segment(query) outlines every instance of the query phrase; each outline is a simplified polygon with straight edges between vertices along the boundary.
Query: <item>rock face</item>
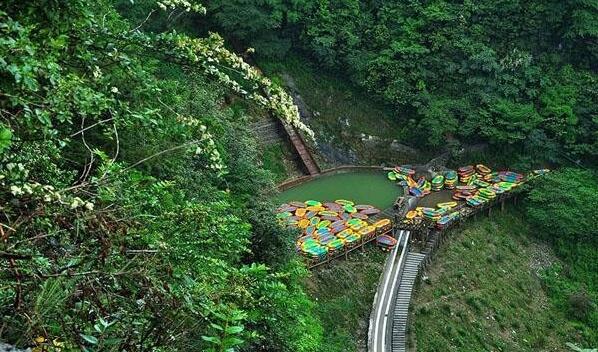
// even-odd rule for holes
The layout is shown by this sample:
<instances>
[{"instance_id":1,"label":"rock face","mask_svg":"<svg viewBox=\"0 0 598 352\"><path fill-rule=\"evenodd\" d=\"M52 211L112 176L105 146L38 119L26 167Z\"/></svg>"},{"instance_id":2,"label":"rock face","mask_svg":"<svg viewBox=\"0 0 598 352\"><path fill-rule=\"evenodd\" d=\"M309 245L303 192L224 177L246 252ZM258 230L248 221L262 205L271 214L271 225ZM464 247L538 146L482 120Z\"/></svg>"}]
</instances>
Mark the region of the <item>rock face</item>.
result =
<instances>
[{"instance_id":1,"label":"rock face","mask_svg":"<svg viewBox=\"0 0 598 352\"><path fill-rule=\"evenodd\" d=\"M409 146L400 143L396 140L393 140L390 145L389 148L399 153L401 153L409 155L416 155L418 154L418 150Z\"/></svg>"},{"instance_id":2,"label":"rock face","mask_svg":"<svg viewBox=\"0 0 598 352\"><path fill-rule=\"evenodd\" d=\"M301 118L306 122L310 120L313 116L313 115L305 102L301 96L295 82L291 76L284 72L281 76L285 84L289 90L292 97L299 110Z\"/></svg>"},{"instance_id":3,"label":"rock face","mask_svg":"<svg viewBox=\"0 0 598 352\"><path fill-rule=\"evenodd\" d=\"M312 147L324 158L326 162L332 165L359 164L379 164L387 160L415 160L420 153L414 148L401 143L394 139L356 132L352 129L350 117L340 115L336 119L337 129L333 135L326 135L323 130L317 133L317 143ZM299 111L301 120L308 125L319 117L320 113L311 109L302 97L293 77L287 73L283 73L281 77Z\"/></svg>"},{"instance_id":4,"label":"rock face","mask_svg":"<svg viewBox=\"0 0 598 352\"><path fill-rule=\"evenodd\" d=\"M325 159L341 165L346 164L357 164L358 160L357 156L352 150L336 148L329 144L324 142L318 142L318 150L320 154L324 156Z\"/></svg>"},{"instance_id":5,"label":"rock face","mask_svg":"<svg viewBox=\"0 0 598 352\"><path fill-rule=\"evenodd\" d=\"M24 349L19 349L11 345L1 342L0 343L0 352L31 352L31 350L30 348Z\"/></svg>"},{"instance_id":6,"label":"rock face","mask_svg":"<svg viewBox=\"0 0 598 352\"><path fill-rule=\"evenodd\" d=\"M448 161L450 157L450 153L449 152L445 152L439 156L430 160L429 162L425 164L428 170L437 171L435 172L441 171L443 171L447 168L445 166Z\"/></svg>"}]
</instances>

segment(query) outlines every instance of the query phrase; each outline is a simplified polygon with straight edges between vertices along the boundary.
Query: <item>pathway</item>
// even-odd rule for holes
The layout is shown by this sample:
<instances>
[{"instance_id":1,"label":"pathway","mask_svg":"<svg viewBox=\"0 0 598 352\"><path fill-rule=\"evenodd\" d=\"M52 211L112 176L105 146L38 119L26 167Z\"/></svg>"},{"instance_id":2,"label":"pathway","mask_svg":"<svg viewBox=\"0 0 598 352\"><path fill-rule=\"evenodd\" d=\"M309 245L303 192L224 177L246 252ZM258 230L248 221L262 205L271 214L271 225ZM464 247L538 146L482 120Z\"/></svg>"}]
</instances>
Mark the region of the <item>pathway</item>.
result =
<instances>
[{"instance_id":1,"label":"pathway","mask_svg":"<svg viewBox=\"0 0 598 352\"><path fill-rule=\"evenodd\" d=\"M301 159L309 175L315 175L320 173L320 169L314 159L311 153L308 149L302 136L298 133L294 127L284 122L282 122L284 128L288 135L291 142Z\"/></svg>"},{"instance_id":2,"label":"pathway","mask_svg":"<svg viewBox=\"0 0 598 352\"><path fill-rule=\"evenodd\" d=\"M308 175L317 175L321 171L314 159L311 153L307 147L304 139L297 131L294 127L276 118L268 117L256 122L252 123L250 128L255 136L262 145L270 145L282 142L285 135L289 138L294 150L297 152L300 161Z\"/></svg>"},{"instance_id":3,"label":"pathway","mask_svg":"<svg viewBox=\"0 0 598 352\"><path fill-rule=\"evenodd\" d=\"M406 347L407 327L408 321L409 307L413 289L419 270L421 264L426 256L420 253L410 252L407 255L405 265L402 273L399 287L394 306L394 311L392 327L392 352L406 352Z\"/></svg>"},{"instance_id":4,"label":"pathway","mask_svg":"<svg viewBox=\"0 0 598 352\"><path fill-rule=\"evenodd\" d=\"M368 350L372 352L386 352L391 345L391 330L393 316L391 309L394 307L395 291L399 284L402 272L404 268L405 260L409 243L409 231L400 231L398 237L398 243L387 258L382 276L374 300L374 304L370 318L368 337Z\"/></svg>"},{"instance_id":5,"label":"pathway","mask_svg":"<svg viewBox=\"0 0 598 352\"><path fill-rule=\"evenodd\" d=\"M274 118L265 118L253 123L252 123L250 127L252 132L261 144L266 145L270 145L282 142L283 138L286 133L283 129L279 120Z\"/></svg>"}]
</instances>

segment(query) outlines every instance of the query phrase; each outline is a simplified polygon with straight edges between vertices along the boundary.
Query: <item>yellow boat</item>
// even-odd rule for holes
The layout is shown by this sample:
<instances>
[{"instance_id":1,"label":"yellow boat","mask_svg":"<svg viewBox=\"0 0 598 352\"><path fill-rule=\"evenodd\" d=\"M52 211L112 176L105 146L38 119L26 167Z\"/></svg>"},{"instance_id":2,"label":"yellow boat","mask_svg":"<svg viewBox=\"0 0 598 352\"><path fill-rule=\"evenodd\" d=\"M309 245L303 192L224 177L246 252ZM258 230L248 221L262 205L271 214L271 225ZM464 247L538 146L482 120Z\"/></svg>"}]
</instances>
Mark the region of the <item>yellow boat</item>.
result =
<instances>
[{"instance_id":1,"label":"yellow boat","mask_svg":"<svg viewBox=\"0 0 598 352\"><path fill-rule=\"evenodd\" d=\"M345 206L343 205L349 205L353 206L354 204L354 202L348 200L342 199L337 199L339 200L335 200L335 203Z\"/></svg>"},{"instance_id":2,"label":"yellow boat","mask_svg":"<svg viewBox=\"0 0 598 352\"><path fill-rule=\"evenodd\" d=\"M457 206L458 203L453 201L449 202L439 203L437 205L438 208L449 208L449 209Z\"/></svg>"},{"instance_id":3,"label":"yellow boat","mask_svg":"<svg viewBox=\"0 0 598 352\"><path fill-rule=\"evenodd\" d=\"M303 219L298 222L298 224L299 228L303 229L307 228L310 224L310 221L307 219Z\"/></svg>"},{"instance_id":4,"label":"yellow boat","mask_svg":"<svg viewBox=\"0 0 598 352\"><path fill-rule=\"evenodd\" d=\"M482 164L477 164L476 167L477 171L483 175L488 174L491 172L491 169L486 166Z\"/></svg>"},{"instance_id":5,"label":"yellow boat","mask_svg":"<svg viewBox=\"0 0 598 352\"><path fill-rule=\"evenodd\" d=\"M407 182L409 187L415 187L417 186L417 182L411 178L410 176L408 177L407 178Z\"/></svg>"}]
</instances>

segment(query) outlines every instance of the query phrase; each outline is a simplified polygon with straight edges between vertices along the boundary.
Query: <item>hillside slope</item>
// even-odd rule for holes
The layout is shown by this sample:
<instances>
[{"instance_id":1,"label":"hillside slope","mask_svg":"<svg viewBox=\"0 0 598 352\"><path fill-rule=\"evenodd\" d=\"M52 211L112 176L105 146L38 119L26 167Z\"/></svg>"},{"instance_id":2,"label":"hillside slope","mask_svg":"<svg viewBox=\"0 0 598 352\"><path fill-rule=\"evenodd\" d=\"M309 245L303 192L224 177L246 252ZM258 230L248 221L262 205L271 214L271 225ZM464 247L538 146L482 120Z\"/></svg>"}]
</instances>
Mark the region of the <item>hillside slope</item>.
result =
<instances>
[{"instance_id":1,"label":"hillside slope","mask_svg":"<svg viewBox=\"0 0 598 352\"><path fill-rule=\"evenodd\" d=\"M543 277L548 269L559 263L549 246L532 239L528 225L516 208L502 214L494 214L492 218L481 218L454 232L451 239L439 251L424 275L423 283L415 296L411 318L411 345L416 346L418 351L536 351L566 351L565 342L583 343L585 338L591 340L591 332L583 331L580 325L567 319L567 313L552 304L544 288Z\"/></svg>"}]
</instances>

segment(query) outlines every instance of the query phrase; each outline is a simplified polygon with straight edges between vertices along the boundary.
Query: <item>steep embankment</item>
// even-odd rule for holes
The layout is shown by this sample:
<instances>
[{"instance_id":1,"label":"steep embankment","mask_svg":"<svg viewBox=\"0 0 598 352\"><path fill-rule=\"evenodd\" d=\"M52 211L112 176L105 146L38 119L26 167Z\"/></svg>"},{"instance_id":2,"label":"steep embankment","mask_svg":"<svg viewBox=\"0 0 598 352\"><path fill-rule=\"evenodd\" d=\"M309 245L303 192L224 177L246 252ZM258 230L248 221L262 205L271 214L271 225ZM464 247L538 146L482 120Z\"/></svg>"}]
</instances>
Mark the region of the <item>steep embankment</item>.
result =
<instances>
[{"instance_id":1,"label":"steep embankment","mask_svg":"<svg viewBox=\"0 0 598 352\"><path fill-rule=\"evenodd\" d=\"M566 313L553 305L543 287L542 277L546 269L558 261L547 245L532 239L529 227L517 209L512 209L504 214L496 214L489 218L482 218L454 231L452 237L438 253L424 275L424 280L414 299L412 312L411 345L421 351L461 351L465 349L471 351L564 351L566 341L575 342L578 334L575 323L567 320Z\"/></svg>"},{"instance_id":2,"label":"steep embankment","mask_svg":"<svg viewBox=\"0 0 598 352\"><path fill-rule=\"evenodd\" d=\"M356 251L350 255L346 261L338 261L314 270L307 283L310 295L317 303L316 313L322 322L324 333L324 342L318 351L325 352L345 352L366 351L369 312L386 255L373 245L367 245L364 253Z\"/></svg>"}]
</instances>

